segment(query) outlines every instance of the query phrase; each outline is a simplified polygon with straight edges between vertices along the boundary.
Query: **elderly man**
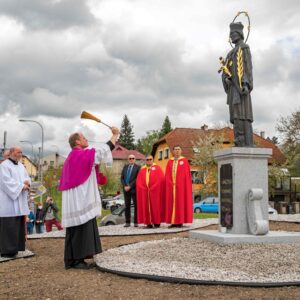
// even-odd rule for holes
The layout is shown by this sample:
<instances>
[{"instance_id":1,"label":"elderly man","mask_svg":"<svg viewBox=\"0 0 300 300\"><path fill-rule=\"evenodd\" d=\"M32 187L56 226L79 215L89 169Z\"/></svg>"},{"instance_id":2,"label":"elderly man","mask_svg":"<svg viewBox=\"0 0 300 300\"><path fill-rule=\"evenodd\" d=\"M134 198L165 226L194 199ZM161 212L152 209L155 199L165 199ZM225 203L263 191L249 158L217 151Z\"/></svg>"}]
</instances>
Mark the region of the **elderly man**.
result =
<instances>
[{"instance_id":1,"label":"elderly man","mask_svg":"<svg viewBox=\"0 0 300 300\"><path fill-rule=\"evenodd\" d=\"M164 208L164 174L162 170L159 166L154 163L152 154L146 157L146 165L141 168L138 174L136 182L137 197L138 219L138 223L146 224L146 228L158 228L162 222L164 222L165 213Z\"/></svg>"},{"instance_id":2,"label":"elderly man","mask_svg":"<svg viewBox=\"0 0 300 300\"><path fill-rule=\"evenodd\" d=\"M79 269L88 269L93 266L86 263L84 259L91 258L96 254L102 251L96 219L101 213L101 200L98 188L97 183L102 184L106 182L100 176L98 168L100 163L111 163L112 159L111 150L113 149L119 134L119 130L113 126L111 140L105 144L100 144L97 150L93 148L87 150L88 142L82 133L75 133L70 136L69 143L72 150L69 154L64 164L59 188L62 192L62 224L66 231L64 260L66 269L72 268Z\"/></svg>"},{"instance_id":3,"label":"elderly man","mask_svg":"<svg viewBox=\"0 0 300 300\"><path fill-rule=\"evenodd\" d=\"M30 178L24 166L20 161L22 157L22 150L19 146L15 146L10 149L10 156L0 166L0 252L2 257L7 257L12 258L16 256L19 251L25 251L25 217L29 214L28 201L28 192L30 188Z\"/></svg>"},{"instance_id":4,"label":"elderly man","mask_svg":"<svg viewBox=\"0 0 300 300\"><path fill-rule=\"evenodd\" d=\"M174 157L169 160L167 164L165 176L166 184L166 223L172 224L168 227L182 227L183 223L192 223L193 219L193 209L192 186L192 182L190 168L188 160L182 156L182 148L178 145L173 146L173 155Z\"/></svg>"},{"instance_id":5,"label":"elderly man","mask_svg":"<svg viewBox=\"0 0 300 300\"><path fill-rule=\"evenodd\" d=\"M140 169L140 166L135 163L135 157L132 153L128 157L128 164L125 165L122 171L121 176L121 183L123 187L124 196L125 200L125 219L126 225L125 223L124 227L130 227L131 219L131 200L133 201L134 209L134 226L138 228L137 219L137 214L136 191L136 180L138 173Z\"/></svg>"}]
</instances>

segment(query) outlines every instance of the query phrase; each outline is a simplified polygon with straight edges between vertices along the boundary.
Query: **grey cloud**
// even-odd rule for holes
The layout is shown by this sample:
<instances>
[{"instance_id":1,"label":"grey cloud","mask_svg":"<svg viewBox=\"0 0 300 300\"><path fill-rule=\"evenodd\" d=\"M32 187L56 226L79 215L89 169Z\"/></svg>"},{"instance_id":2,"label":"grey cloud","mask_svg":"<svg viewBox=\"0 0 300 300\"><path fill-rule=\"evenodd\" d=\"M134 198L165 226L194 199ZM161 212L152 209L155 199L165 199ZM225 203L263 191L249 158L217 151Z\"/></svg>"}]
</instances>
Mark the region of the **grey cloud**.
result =
<instances>
[{"instance_id":1,"label":"grey cloud","mask_svg":"<svg viewBox=\"0 0 300 300\"><path fill-rule=\"evenodd\" d=\"M56 95L45 89L37 88L32 93L28 95L24 95L23 99L19 103L21 110L21 116L30 117L36 115L47 115L51 116L55 115L57 117L68 118L73 117L78 114L78 112L81 108L81 103L76 100L69 97Z\"/></svg>"},{"instance_id":2,"label":"grey cloud","mask_svg":"<svg viewBox=\"0 0 300 300\"><path fill-rule=\"evenodd\" d=\"M285 75L286 77L286 65L288 62L288 58L284 54L283 50L280 46L276 45L271 45L271 47L263 51L256 52L253 56L254 76L254 86L257 84L266 86L274 85L286 80Z\"/></svg>"},{"instance_id":3,"label":"grey cloud","mask_svg":"<svg viewBox=\"0 0 300 300\"><path fill-rule=\"evenodd\" d=\"M2 15L6 14L20 22L30 29L34 30L47 29L51 30L64 29L75 26L83 26L88 25L94 22L94 18L85 2L86 1L78 0L45 1L35 0L29 1L25 0L2 0L0 3L0 12Z\"/></svg>"},{"instance_id":4,"label":"grey cloud","mask_svg":"<svg viewBox=\"0 0 300 300\"><path fill-rule=\"evenodd\" d=\"M120 60L125 64L124 69L129 67L135 75L135 86L140 89L143 87L150 89L155 96L161 100L171 98L180 98L182 103L182 97L196 97L210 95L216 92L216 86L217 74L213 64L209 66L209 63L215 62L217 55L211 54L207 59L203 58L196 62L183 62L183 56L182 41L167 37L163 40L159 37L152 37L149 39L146 34L139 33L126 39L122 29L113 26L106 34L104 38L104 44L109 55L116 60Z\"/></svg>"}]
</instances>

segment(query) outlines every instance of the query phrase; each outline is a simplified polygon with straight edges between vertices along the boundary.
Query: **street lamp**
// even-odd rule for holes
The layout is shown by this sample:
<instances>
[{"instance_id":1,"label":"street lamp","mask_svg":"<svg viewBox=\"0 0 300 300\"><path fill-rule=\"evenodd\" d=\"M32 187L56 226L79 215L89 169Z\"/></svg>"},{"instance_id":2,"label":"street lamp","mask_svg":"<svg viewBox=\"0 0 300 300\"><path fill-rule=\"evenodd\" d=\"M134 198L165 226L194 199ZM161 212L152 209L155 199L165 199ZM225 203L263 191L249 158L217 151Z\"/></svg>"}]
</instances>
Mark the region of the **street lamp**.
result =
<instances>
[{"instance_id":1,"label":"street lamp","mask_svg":"<svg viewBox=\"0 0 300 300\"><path fill-rule=\"evenodd\" d=\"M38 121L26 119L21 119L18 121L23 122L31 122L35 123L39 125L42 131L42 135L41 152L40 161L39 165L40 169L40 175L41 185L43 182L43 176L42 169L42 165L41 161L43 157L43 153L44 139L44 130L42 125Z\"/></svg>"},{"instance_id":2,"label":"street lamp","mask_svg":"<svg viewBox=\"0 0 300 300\"><path fill-rule=\"evenodd\" d=\"M19 141L22 143L27 143L31 145L32 151L31 156L32 154L32 160L34 156L33 147L33 146L32 142L24 140ZM31 177L32 175L32 163L31 165Z\"/></svg>"}]
</instances>

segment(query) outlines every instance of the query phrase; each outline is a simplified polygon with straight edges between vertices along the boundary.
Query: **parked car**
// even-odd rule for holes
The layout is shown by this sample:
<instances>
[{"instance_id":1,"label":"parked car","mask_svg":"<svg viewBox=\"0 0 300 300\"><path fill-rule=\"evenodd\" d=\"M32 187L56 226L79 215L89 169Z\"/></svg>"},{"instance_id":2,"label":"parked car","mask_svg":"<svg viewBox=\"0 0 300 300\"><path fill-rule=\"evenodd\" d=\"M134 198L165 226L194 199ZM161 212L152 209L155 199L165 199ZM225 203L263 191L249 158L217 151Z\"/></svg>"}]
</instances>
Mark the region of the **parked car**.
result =
<instances>
[{"instance_id":1,"label":"parked car","mask_svg":"<svg viewBox=\"0 0 300 300\"><path fill-rule=\"evenodd\" d=\"M218 213L219 209L219 198L217 197L215 197L211 196L213 197L208 197L198 203L194 203L193 209L195 213L199 213L203 212L208 213Z\"/></svg>"},{"instance_id":2,"label":"parked car","mask_svg":"<svg viewBox=\"0 0 300 300\"><path fill-rule=\"evenodd\" d=\"M124 199L114 199L116 200L109 201L106 205L106 209L110 209L112 211L121 206L125 204L125 203Z\"/></svg>"},{"instance_id":3,"label":"parked car","mask_svg":"<svg viewBox=\"0 0 300 300\"><path fill-rule=\"evenodd\" d=\"M122 205L114 210L112 213L102 218L101 222L100 223L101 226L116 225L121 224L125 224L125 205ZM134 208L132 205L131 210L131 219L134 219Z\"/></svg>"},{"instance_id":4,"label":"parked car","mask_svg":"<svg viewBox=\"0 0 300 300\"><path fill-rule=\"evenodd\" d=\"M268 214L278 215L276 214L278 214L277 210L272 207L269 205L268 208Z\"/></svg>"},{"instance_id":5,"label":"parked car","mask_svg":"<svg viewBox=\"0 0 300 300\"><path fill-rule=\"evenodd\" d=\"M118 207L124 204L124 196L125 195L121 194L114 197L103 199L102 200L102 207L105 209L111 209L112 206L117 207Z\"/></svg>"}]
</instances>

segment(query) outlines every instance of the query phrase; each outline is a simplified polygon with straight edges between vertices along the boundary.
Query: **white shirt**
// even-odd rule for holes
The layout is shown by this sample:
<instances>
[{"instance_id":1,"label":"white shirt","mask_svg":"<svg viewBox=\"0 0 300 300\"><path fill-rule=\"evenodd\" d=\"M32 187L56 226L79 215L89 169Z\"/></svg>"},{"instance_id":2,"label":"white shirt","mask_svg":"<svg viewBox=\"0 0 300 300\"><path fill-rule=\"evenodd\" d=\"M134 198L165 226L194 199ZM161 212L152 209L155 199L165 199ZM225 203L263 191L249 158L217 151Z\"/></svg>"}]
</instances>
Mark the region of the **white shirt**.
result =
<instances>
[{"instance_id":1,"label":"white shirt","mask_svg":"<svg viewBox=\"0 0 300 300\"><path fill-rule=\"evenodd\" d=\"M28 201L28 191L23 190L24 182L27 179L30 183L30 178L24 166L20 162L16 165L7 158L3 163L0 164L0 217L9 217L20 216L29 214Z\"/></svg>"},{"instance_id":2,"label":"white shirt","mask_svg":"<svg viewBox=\"0 0 300 300\"><path fill-rule=\"evenodd\" d=\"M82 184L76 187L62 192L62 227L70 227L77 226L83 224L96 217L101 215L101 210L102 208L100 194L98 188L95 167L95 165L100 164L101 160L104 163L112 163L112 159L111 152L107 144L102 144L95 154L95 159L91 174L86 181Z\"/></svg>"}]
</instances>

